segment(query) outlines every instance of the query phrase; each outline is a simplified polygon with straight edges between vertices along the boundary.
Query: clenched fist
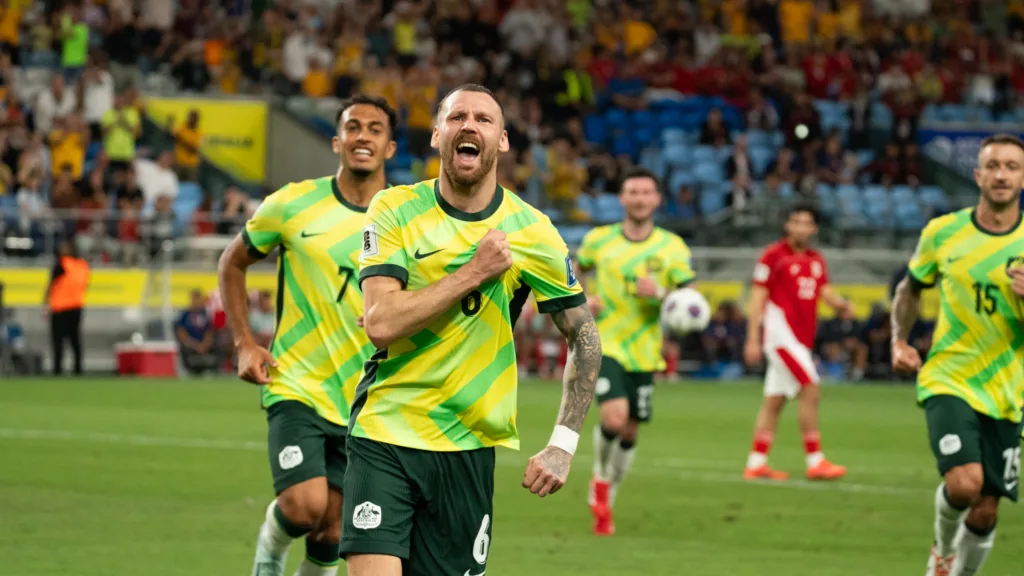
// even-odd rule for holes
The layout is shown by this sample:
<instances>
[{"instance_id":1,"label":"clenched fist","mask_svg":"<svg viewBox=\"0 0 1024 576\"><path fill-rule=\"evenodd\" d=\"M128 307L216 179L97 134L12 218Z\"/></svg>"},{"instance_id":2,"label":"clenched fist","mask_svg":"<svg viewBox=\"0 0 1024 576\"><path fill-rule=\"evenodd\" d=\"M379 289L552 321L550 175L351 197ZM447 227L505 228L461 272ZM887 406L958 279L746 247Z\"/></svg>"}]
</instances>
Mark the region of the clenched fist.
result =
<instances>
[{"instance_id":1,"label":"clenched fist","mask_svg":"<svg viewBox=\"0 0 1024 576\"><path fill-rule=\"evenodd\" d=\"M488 231L478 244L474 256L468 265L484 281L497 277L512 267L513 263L510 246L505 233L498 230L493 229Z\"/></svg>"},{"instance_id":2,"label":"clenched fist","mask_svg":"<svg viewBox=\"0 0 1024 576\"><path fill-rule=\"evenodd\" d=\"M558 491L564 486L568 476L572 455L558 447L548 445L544 450L529 459L522 486L542 498Z\"/></svg>"},{"instance_id":3,"label":"clenched fist","mask_svg":"<svg viewBox=\"0 0 1024 576\"><path fill-rule=\"evenodd\" d=\"M922 363L919 352L905 341L901 340L897 340L892 343L891 349L892 365L894 372L905 374L911 374L917 372L920 368Z\"/></svg>"},{"instance_id":4,"label":"clenched fist","mask_svg":"<svg viewBox=\"0 0 1024 576\"><path fill-rule=\"evenodd\" d=\"M238 374L241 379L248 382L261 385L270 383L269 367L276 367L277 363L269 351L253 342L249 341L238 346Z\"/></svg>"}]
</instances>

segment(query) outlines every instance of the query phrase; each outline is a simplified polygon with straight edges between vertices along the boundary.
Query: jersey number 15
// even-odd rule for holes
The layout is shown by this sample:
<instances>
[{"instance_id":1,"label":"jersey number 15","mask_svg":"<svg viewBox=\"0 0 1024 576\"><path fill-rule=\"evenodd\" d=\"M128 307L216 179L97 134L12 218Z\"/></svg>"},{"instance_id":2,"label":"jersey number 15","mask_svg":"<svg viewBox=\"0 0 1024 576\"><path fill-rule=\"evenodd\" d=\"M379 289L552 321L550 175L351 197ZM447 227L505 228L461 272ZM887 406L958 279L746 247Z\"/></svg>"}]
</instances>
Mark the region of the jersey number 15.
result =
<instances>
[{"instance_id":1,"label":"jersey number 15","mask_svg":"<svg viewBox=\"0 0 1024 576\"><path fill-rule=\"evenodd\" d=\"M996 298L999 293L998 287L992 284L986 283L974 283L973 287L975 295L975 311L979 314L983 312L988 315L994 314L997 308L997 302Z\"/></svg>"}]
</instances>

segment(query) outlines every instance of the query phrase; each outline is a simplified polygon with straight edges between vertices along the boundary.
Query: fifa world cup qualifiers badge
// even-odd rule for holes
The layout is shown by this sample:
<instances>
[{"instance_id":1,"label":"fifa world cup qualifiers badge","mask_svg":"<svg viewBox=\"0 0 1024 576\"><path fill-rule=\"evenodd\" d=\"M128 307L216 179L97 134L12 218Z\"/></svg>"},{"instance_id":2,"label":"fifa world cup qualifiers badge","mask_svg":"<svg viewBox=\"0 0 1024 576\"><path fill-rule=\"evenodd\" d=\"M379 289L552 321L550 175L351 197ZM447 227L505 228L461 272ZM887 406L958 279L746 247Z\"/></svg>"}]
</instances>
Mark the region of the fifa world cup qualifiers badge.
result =
<instances>
[{"instance_id":1,"label":"fifa world cup qualifiers badge","mask_svg":"<svg viewBox=\"0 0 1024 576\"><path fill-rule=\"evenodd\" d=\"M1024 270L1024 256L1013 256L1008 258L1006 266L1006 274L1012 276L1013 272L1018 271Z\"/></svg>"},{"instance_id":2,"label":"fifa world cup qualifiers badge","mask_svg":"<svg viewBox=\"0 0 1024 576\"><path fill-rule=\"evenodd\" d=\"M573 268L571 258L567 255L565 259L567 278L567 286L571 288L575 286L578 282Z\"/></svg>"}]
</instances>

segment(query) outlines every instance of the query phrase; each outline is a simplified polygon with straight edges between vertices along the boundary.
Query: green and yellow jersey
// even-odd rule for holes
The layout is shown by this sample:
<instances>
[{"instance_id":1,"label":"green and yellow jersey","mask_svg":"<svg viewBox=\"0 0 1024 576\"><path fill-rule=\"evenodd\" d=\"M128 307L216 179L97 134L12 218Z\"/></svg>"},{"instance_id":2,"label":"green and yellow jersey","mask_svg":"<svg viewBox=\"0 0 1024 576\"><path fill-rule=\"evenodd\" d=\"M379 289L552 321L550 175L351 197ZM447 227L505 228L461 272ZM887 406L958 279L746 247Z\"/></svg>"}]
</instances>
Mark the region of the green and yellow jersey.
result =
<instances>
[{"instance_id":1,"label":"green and yellow jersey","mask_svg":"<svg viewBox=\"0 0 1024 576\"><path fill-rule=\"evenodd\" d=\"M347 425L350 407L364 362L370 358L374 349L358 322L364 311L363 299L357 283L358 263L365 209L346 202L333 176L287 185L266 198L246 225L242 235L251 256L262 259L279 246L275 337L270 349L278 365L270 370L271 383L263 388L263 406L267 407L283 400L296 400L311 406L324 419L342 426Z\"/></svg>"},{"instance_id":2,"label":"green and yellow jersey","mask_svg":"<svg viewBox=\"0 0 1024 576\"><path fill-rule=\"evenodd\" d=\"M409 290L418 290L438 281L472 260L477 244L491 228L506 232L514 260L512 269L481 286L423 330L376 353L367 367L353 406L352 435L401 446L432 451L462 451L494 446L520 447L516 425L518 376L512 330L531 289L542 314L584 305L586 299L572 271L567 247L548 218L512 193L498 186L492 202L481 212L465 213L450 205L440 196L437 179L414 185L393 187L377 195L370 204L363 236L360 281L373 276L395 277Z\"/></svg>"},{"instance_id":3,"label":"green and yellow jersey","mask_svg":"<svg viewBox=\"0 0 1024 576\"><path fill-rule=\"evenodd\" d=\"M1024 265L1024 229L1017 224L1010 232L996 234L985 231L975 220L973 207L931 220L922 232L917 249L909 264L909 278L919 287L938 286L940 293L940 309L929 355L918 376L917 389L919 403L934 395L952 395L963 399L976 411L994 418L1021 422L1024 388L1024 301L1012 292L1009 270Z\"/></svg>"},{"instance_id":4,"label":"green and yellow jersey","mask_svg":"<svg viewBox=\"0 0 1024 576\"><path fill-rule=\"evenodd\" d=\"M661 286L669 290L693 280L695 276L690 264L691 254L682 238L656 226L646 239L635 243L624 236L621 224L596 227L586 234L576 255L577 262L582 270L596 269L596 275L588 288L601 299L602 308L596 319L601 339L603 354L617 361L627 372L654 372L664 370L666 365L661 352L663 337L660 321L660 300L636 297L637 278L651 277Z\"/></svg>"}]
</instances>

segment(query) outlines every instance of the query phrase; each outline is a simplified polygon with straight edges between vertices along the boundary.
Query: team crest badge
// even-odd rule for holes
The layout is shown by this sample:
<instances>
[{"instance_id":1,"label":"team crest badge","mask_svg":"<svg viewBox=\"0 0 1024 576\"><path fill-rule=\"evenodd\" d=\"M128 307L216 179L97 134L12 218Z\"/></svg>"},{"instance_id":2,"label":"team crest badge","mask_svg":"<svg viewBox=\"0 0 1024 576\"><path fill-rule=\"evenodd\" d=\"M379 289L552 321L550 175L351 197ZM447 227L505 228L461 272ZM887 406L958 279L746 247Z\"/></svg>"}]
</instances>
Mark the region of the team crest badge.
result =
<instances>
[{"instance_id":1,"label":"team crest badge","mask_svg":"<svg viewBox=\"0 0 1024 576\"><path fill-rule=\"evenodd\" d=\"M567 276L567 286L571 288L575 286L578 282L572 264L571 258L567 255L565 259L566 270Z\"/></svg>"},{"instance_id":2,"label":"team crest badge","mask_svg":"<svg viewBox=\"0 0 1024 576\"><path fill-rule=\"evenodd\" d=\"M659 259L655 257L650 257L652 258L647 259L646 264L647 269L650 274L656 274L662 271L664 267L663 262Z\"/></svg>"},{"instance_id":3,"label":"team crest badge","mask_svg":"<svg viewBox=\"0 0 1024 576\"><path fill-rule=\"evenodd\" d=\"M1024 256L1013 256L1008 258L1006 265L1006 271L1009 276L1016 271L1024 271Z\"/></svg>"}]
</instances>

